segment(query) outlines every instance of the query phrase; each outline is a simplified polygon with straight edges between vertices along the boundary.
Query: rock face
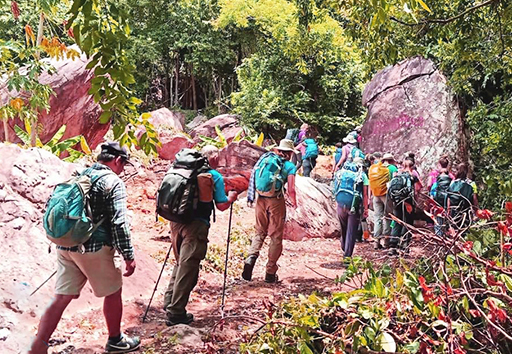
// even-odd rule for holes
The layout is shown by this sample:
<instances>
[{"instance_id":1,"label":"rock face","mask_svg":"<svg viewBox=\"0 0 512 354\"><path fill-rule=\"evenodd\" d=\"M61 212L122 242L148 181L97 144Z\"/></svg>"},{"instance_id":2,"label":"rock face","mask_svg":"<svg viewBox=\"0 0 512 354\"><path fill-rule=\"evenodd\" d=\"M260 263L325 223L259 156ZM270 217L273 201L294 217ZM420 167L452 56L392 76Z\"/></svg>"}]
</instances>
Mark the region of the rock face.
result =
<instances>
[{"instance_id":1,"label":"rock face","mask_svg":"<svg viewBox=\"0 0 512 354\"><path fill-rule=\"evenodd\" d=\"M230 142L242 128L240 128L238 124L240 117L237 115L228 114L224 114L215 117L196 127L189 133L195 141L198 142L200 141L200 135L201 135L213 138L217 138L217 134L215 128L218 125L227 141Z\"/></svg>"},{"instance_id":2,"label":"rock face","mask_svg":"<svg viewBox=\"0 0 512 354\"><path fill-rule=\"evenodd\" d=\"M160 158L167 160L173 160L177 152L178 152L183 148L191 148L196 143L183 134L183 129L185 120L185 116L181 113L171 111L166 108L161 108L155 111L149 112L151 116L148 120L153 125L157 132L160 142L162 146L157 148L157 152ZM140 137L145 131L144 127L140 127L136 132L136 136L140 138Z\"/></svg>"},{"instance_id":3,"label":"rock face","mask_svg":"<svg viewBox=\"0 0 512 354\"><path fill-rule=\"evenodd\" d=\"M1 353L16 353L25 351L33 334L33 326L37 325L41 315L53 296L55 276L32 296L28 296L56 269L57 264L55 247L51 246L51 253L49 253L51 242L46 238L42 224L42 216L46 201L56 184L68 179L76 169L81 169L81 166L64 162L45 150L35 148L26 150L12 144L0 144L0 158L2 165L0 172L0 252L6 261L0 263L0 290L0 331L7 333L7 338L1 344ZM142 296L149 297L158 273L158 268L154 260L148 255L137 251L137 270L130 279L125 281L123 288L123 297L128 299ZM72 302L66 313L71 314L95 306L100 306L101 300L94 297L90 288L87 284L79 299Z\"/></svg>"},{"instance_id":4,"label":"rock face","mask_svg":"<svg viewBox=\"0 0 512 354\"><path fill-rule=\"evenodd\" d=\"M300 176L296 176L297 209L294 210L287 200L287 220L285 225L284 238L290 240L299 241L306 237L311 238L332 238L339 237L341 232L340 225L336 214L335 203L330 189L327 184L316 182L314 179Z\"/></svg>"},{"instance_id":5,"label":"rock face","mask_svg":"<svg viewBox=\"0 0 512 354\"><path fill-rule=\"evenodd\" d=\"M98 119L102 111L99 105L95 103L92 96L87 93L91 86L93 72L85 68L89 60L84 55L74 60L69 59L57 60L52 59L48 61L55 67L56 71L54 75L43 73L40 77L41 84L49 84L54 90L56 95L50 98L50 109L48 113L44 112L39 115L39 122L43 129L39 136L43 143L48 142L63 124L67 126L63 139L83 134L91 147L95 148L102 140L109 128L109 124L100 124ZM0 105L6 104L11 97L18 96L18 93L8 92L5 83L0 83ZM23 126L22 122L18 119L11 119L9 123L9 141L20 142L13 130L14 125ZM5 137L3 126L0 125L0 141L4 141Z\"/></svg>"},{"instance_id":6,"label":"rock face","mask_svg":"<svg viewBox=\"0 0 512 354\"><path fill-rule=\"evenodd\" d=\"M149 122L158 129L171 129L180 131L184 131L183 130L185 123L185 114L178 112L174 112L165 107L148 113L152 116L149 118Z\"/></svg>"},{"instance_id":7,"label":"rock face","mask_svg":"<svg viewBox=\"0 0 512 354\"><path fill-rule=\"evenodd\" d=\"M267 151L267 150L243 139L242 141L230 144L219 152L219 172L225 176L226 191L235 190L239 193L247 190L252 169L261 155Z\"/></svg>"},{"instance_id":8,"label":"rock face","mask_svg":"<svg viewBox=\"0 0 512 354\"><path fill-rule=\"evenodd\" d=\"M461 161L466 161L468 157L466 140L461 114L454 96L447 86L446 79L430 60L419 57L414 57L382 70L368 83L363 93L363 105L368 108L368 114L362 129L362 147L365 152L390 152L399 160L403 160L407 152L415 152L418 171L425 180L430 170L436 167L437 161L442 154L448 154L452 160Z\"/></svg>"}]
</instances>

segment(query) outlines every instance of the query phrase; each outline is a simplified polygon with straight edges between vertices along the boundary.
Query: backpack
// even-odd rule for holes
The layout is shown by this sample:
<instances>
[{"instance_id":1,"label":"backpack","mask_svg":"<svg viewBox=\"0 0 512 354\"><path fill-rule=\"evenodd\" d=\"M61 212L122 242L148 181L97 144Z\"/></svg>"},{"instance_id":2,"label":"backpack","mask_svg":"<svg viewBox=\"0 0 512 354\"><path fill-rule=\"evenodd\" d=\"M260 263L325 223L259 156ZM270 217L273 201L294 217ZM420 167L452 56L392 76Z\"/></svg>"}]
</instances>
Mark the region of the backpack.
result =
<instances>
[{"instance_id":1,"label":"backpack","mask_svg":"<svg viewBox=\"0 0 512 354\"><path fill-rule=\"evenodd\" d=\"M46 204L46 209L43 218L43 226L47 234L47 238L57 245L65 247L72 247L80 245L88 241L96 229L105 221L103 217L97 224L93 223L91 211L89 204L90 200L90 192L94 184L103 177L114 172L106 171L93 174L91 169L87 169L79 175L63 183L58 184L51 195Z\"/></svg>"},{"instance_id":2,"label":"backpack","mask_svg":"<svg viewBox=\"0 0 512 354\"><path fill-rule=\"evenodd\" d=\"M378 196L382 196L386 195L387 189L387 183L389 180L389 170L387 166L383 166L382 162L369 166L368 175L370 187L373 195Z\"/></svg>"},{"instance_id":3,"label":"backpack","mask_svg":"<svg viewBox=\"0 0 512 354\"><path fill-rule=\"evenodd\" d=\"M353 196L356 193L361 193L357 188L362 180L362 170L352 163L348 162L344 164L343 168L337 171L334 176L333 193L335 198L340 192L344 192L348 193Z\"/></svg>"},{"instance_id":4,"label":"backpack","mask_svg":"<svg viewBox=\"0 0 512 354\"><path fill-rule=\"evenodd\" d=\"M176 154L175 160L164 177L157 193L156 210L157 214L170 221L181 223L188 223L192 221L197 211L199 200L198 181L197 176L211 169L206 158L199 152L192 149L185 148Z\"/></svg>"},{"instance_id":5,"label":"backpack","mask_svg":"<svg viewBox=\"0 0 512 354\"><path fill-rule=\"evenodd\" d=\"M299 129L297 128L288 128L286 134L285 139L291 140L295 142L293 143L297 143L299 133Z\"/></svg>"},{"instance_id":6,"label":"backpack","mask_svg":"<svg viewBox=\"0 0 512 354\"><path fill-rule=\"evenodd\" d=\"M459 210L469 208L473 200L473 193L474 195L473 187L466 181L458 179L452 182L449 187L447 192L451 207L453 207Z\"/></svg>"},{"instance_id":7,"label":"backpack","mask_svg":"<svg viewBox=\"0 0 512 354\"><path fill-rule=\"evenodd\" d=\"M387 192L390 199L396 204L398 204L405 200L409 198L413 199L414 195L414 191L412 183L412 176L406 172L402 172L394 177L391 181Z\"/></svg>"},{"instance_id":8,"label":"backpack","mask_svg":"<svg viewBox=\"0 0 512 354\"><path fill-rule=\"evenodd\" d=\"M354 146L351 151L351 154L352 160L358 157L362 158L363 160L365 159L365 155L362 150Z\"/></svg>"},{"instance_id":9,"label":"backpack","mask_svg":"<svg viewBox=\"0 0 512 354\"><path fill-rule=\"evenodd\" d=\"M446 200L448 193L448 191L452 181L452 178L448 175L444 174L440 174L437 178L436 183L437 183L436 194L434 198L435 201L442 206L446 205Z\"/></svg>"},{"instance_id":10,"label":"backpack","mask_svg":"<svg viewBox=\"0 0 512 354\"><path fill-rule=\"evenodd\" d=\"M272 152L267 152L262 158L259 163L255 168L255 187L259 195L266 197L273 197L281 194L285 183L286 182L283 173L285 161L282 157Z\"/></svg>"},{"instance_id":11,"label":"backpack","mask_svg":"<svg viewBox=\"0 0 512 354\"><path fill-rule=\"evenodd\" d=\"M315 140L310 138L306 139L304 141L305 145L306 143L306 148L304 158L303 156L304 159L311 158L317 158L318 156L319 151L318 146Z\"/></svg>"}]
</instances>

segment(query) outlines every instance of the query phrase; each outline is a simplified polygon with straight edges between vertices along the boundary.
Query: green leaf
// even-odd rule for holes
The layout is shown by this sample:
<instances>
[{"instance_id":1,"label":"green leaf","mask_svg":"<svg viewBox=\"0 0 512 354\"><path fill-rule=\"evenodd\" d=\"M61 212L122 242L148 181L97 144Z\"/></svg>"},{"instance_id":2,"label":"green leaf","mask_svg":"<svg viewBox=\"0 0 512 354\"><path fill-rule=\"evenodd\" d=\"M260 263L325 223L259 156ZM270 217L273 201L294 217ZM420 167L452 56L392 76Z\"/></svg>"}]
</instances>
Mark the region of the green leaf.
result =
<instances>
[{"instance_id":1,"label":"green leaf","mask_svg":"<svg viewBox=\"0 0 512 354\"><path fill-rule=\"evenodd\" d=\"M111 117L112 117L112 111L105 111L100 115L99 120L99 121L101 124L105 124L109 122Z\"/></svg>"},{"instance_id":2,"label":"green leaf","mask_svg":"<svg viewBox=\"0 0 512 354\"><path fill-rule=\"evenodd\" d=\"M300 354L314 354L310 347L305 343L300 343L299 346L299 350Z\"/></svg>"}]
</instances>

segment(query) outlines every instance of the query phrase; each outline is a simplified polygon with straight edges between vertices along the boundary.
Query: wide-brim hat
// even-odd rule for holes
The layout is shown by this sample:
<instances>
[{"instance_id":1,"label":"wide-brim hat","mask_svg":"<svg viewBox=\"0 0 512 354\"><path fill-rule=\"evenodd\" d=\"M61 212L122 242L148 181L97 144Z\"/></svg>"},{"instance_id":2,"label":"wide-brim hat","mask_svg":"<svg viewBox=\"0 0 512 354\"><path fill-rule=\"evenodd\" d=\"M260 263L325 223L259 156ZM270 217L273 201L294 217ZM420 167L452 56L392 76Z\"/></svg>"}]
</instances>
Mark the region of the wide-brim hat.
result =
<instances>
[{"instance_id":1,"label":"wide-brim hat","mask_svg":"<svg viewBox=\"0 0 512 354\"><path fill-rule=\"evenodd\" d=\"M346 136L343 140L343 142L348 143L354 144L358 142L357 141L354 136L349 134L349 135Z\"/></svg>"},{"instance_id":2,"label":"wide-brim hat","mask_svg":"<svg viewBox=\"0 0 512 354\"><path fill-rule=\"evenodd\" d=\"M133 165L133 164L130 160L130 155L126 147L122 146L117 142L108 142L101 145L101 153L108 154L112 155L116 157L120 157L128 164Z\"/></svg>"},{"instance_id":3,"label":"wide-brim hat","mask_svg":"<svg viewBox=\"0 0 512 354\"><path fill-rule=\"evenodd\" d=\"M382 160L386 160L395 161L394 156L390 153L385 153L382 158Z\"/></svg>"},{"instance_id":4,"label":"wide-brim hat","mask_svg":"<svg viewBox=\"0 0 512 354\"><path fill-rule=\"evenodd\" d=\"M292 140L288 139L282 139L279 144L280 145L276 147L277 150L284 151L294 152L295 151L294 147L294 143Z\"/></svg>"}]
</instances>

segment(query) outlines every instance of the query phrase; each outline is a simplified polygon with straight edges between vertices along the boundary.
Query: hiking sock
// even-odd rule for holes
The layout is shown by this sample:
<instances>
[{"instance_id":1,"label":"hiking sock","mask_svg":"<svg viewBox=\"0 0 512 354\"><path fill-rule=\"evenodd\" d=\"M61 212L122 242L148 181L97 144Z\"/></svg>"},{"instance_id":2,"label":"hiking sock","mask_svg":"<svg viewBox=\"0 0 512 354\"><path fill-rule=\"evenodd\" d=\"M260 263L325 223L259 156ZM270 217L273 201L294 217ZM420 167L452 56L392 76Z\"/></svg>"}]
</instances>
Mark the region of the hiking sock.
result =
<instances>
[{"instance_id":1,"label":"hiking sock","mask_svg":"<svg viewBox=\"0 0 512 354\"><path fill-rule=\"evenodd\" d=\"M109 336L108 340L114 343L116 343L120 341L122 337L122 334L117 335L119 336L111 337Z\"/></svg>"}]
</instances>

